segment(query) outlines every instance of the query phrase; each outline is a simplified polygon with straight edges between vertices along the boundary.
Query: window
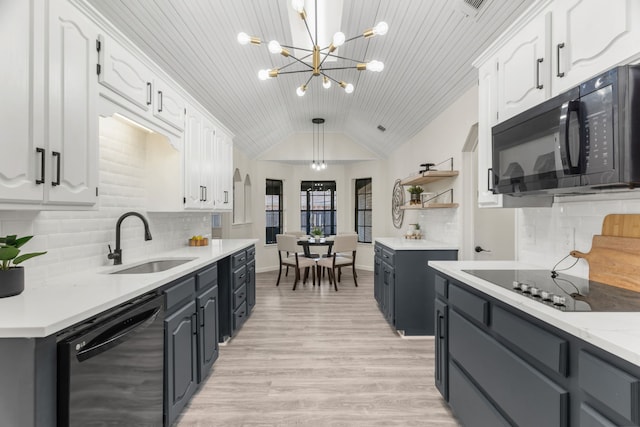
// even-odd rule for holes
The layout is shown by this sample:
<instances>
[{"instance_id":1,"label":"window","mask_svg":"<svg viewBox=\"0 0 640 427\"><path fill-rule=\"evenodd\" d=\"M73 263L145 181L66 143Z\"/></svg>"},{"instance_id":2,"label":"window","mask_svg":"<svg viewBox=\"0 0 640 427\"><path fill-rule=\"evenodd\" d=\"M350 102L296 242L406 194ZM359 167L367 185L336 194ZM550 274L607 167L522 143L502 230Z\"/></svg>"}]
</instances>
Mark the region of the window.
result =
<instances>
[{"instance_id":1,"label":"window","mask_svg":"<svg viewBox=\"0 0 640 427\"><path fill-rule=\"evenodd\" d=\"M355 230L358 235L358 242L368 243L372 242L372 178L355 179L355 193L356 197L355 210Z\"/></svg>"},{"instance_id":2,"label":"window","mask_svg":"<svg viewBox=\"0 0 640 427\"><path fill-rule=\"evenodd\" d=\"M283 216L283 212L282 208L283 204L283 181L267 179L266 182L265 201L266 221L266 243L269 244L276 243L276 235L282 233Z\"/></svg>"},{"instance_id":3,"label":"window","mask_svg":"<svg viewBox=\"0 0 640 427\"><path fill-rule=\"evenodd\" d=\"M327 236L336 234L336 185L335 181L302 181L300 190L301 206L301 230L307 234L311 234L311 230L315 227L321 228L323 234Z\"/></svg>"}]
</instances>

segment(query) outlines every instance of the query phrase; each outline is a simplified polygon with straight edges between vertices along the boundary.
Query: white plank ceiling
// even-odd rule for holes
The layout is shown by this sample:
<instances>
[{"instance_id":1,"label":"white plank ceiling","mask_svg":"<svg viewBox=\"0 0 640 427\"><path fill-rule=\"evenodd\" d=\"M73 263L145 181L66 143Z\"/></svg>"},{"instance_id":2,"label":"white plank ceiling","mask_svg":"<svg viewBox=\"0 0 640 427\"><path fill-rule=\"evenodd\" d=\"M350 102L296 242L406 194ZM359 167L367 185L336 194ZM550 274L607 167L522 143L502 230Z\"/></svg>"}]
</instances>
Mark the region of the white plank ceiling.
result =
<instances>
[{"instance_id":1,"label":"white plank ceiling","mask_svg":"<svg viewBox=\"0 0 640 427\"><path fill-rule=\"evenodd\" d=\"M355 40L340 47L339 55L351 58L384 61L384 71L377 73L348 70L332 72L332 77L354 83L355 91L348 95L335 84L328 91L322 88L320 78L313 78L305 97L298 97L294 90L306 81L308 74L282 75L275 79L260 81L257 77L258 69L279 67L290 62L279 55L270 54L264 42L261 46L242 46L235 39L240 30L267 40L275 39L284 45L292 45L288 9L292 6L290 0L87 0L235 134L234 144L252 159L293 134L312 132L312 117L325 117L325 133L342 133L383 158L417 133L463 93L477 83L477 72L470 63L531 4L534 0L485 0L475 17L468 17L460 11L459 0L344 0L341 28L348 38L359 34L383 20L390 24L386 36ZM353 65L349 62L338 61L335 67ZM385 133L378 130L377 125L386 127Z\"/></svg>"}]
</instances>

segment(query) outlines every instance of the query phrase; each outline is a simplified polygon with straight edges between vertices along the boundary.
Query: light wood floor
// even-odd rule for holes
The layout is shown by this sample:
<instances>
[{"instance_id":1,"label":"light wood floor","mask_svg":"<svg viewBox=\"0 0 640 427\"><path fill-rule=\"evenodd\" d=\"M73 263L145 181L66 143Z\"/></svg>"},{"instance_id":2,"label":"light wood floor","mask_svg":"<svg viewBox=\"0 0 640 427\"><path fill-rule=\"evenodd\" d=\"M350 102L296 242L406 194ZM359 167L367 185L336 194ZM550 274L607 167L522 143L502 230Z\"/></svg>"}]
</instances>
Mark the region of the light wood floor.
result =
<instances>
[{"instance_id":1,"label":"light wood floor","mask_svg":"<svg viewBox=\"0 0 640 427\"><path fill-rule=\"evenodd\" d=\"M359 287L354 287L351 272L343 274L338 293L330 288L326 277L320 287L308 283L292 291L293 274L283 278L279 287L275 287L277 272L257 274L257 303L252 315L235 338L221 348L220 355L211 373L176 423L178 427L211 426L452 426L458 425L434 386L433 373L433 339L402 339L387 325L373 298L373 272L359 271Z\"/></svg>"}]
</instances>

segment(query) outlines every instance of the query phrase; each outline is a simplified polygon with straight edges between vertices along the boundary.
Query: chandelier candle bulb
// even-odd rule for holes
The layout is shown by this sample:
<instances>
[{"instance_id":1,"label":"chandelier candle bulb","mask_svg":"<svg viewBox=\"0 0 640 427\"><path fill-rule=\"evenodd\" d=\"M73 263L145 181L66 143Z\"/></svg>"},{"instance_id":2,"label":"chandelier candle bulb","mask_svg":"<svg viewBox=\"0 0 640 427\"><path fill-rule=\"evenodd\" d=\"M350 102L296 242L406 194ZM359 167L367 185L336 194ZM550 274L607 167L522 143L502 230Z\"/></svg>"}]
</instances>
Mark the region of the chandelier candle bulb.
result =
<instances>
[{"instance_id":1,"label":"chandelier candle bulb","mask_svg":"<svg viewBox=\"0 0 640 427\"><path fill-rule=\"evenodd\" d=\"M324 76L323 79L323 86L325 89L329 89L330 88L332 83L329 79L328 77Z\"/></svg>"},{"instance_id":2,"label":"chandelier candle bulb","mask_svg":"<svg viewBox=\"0 0 640 427\"><path fill-rule=\"evenodd\" d=\"M354 86L350 83L347 84L346 82L342 81L341 80L340 85L343 89L344 87L345 92L349 94L353 92L354 90Z\"/></svg>"},{"instance_id":3,"label":"chandelier candle bulb","mask_svg":"<svg viewBox=\"0 0 640 427\"><path fill-rule=\"evenodd\" d=\"M297 95L301 97L305 95L306 91L306 85L300 85L302 86L298 87L296 91Z\"/></svg>"},{"instance_id":4,"label":"chandelier candle bulb","mask_svg":"<svg viewBox=\"0 0 640 427\"><path fill-rule=\"evenodd\" d=\"M260 38L256 37L249 36L249 35L243 32L240 32L237 37L238 42L242 45L246 45L250 43L255 45L259 45L262 43L261 42Z\"/></svg>"}]
</instances>

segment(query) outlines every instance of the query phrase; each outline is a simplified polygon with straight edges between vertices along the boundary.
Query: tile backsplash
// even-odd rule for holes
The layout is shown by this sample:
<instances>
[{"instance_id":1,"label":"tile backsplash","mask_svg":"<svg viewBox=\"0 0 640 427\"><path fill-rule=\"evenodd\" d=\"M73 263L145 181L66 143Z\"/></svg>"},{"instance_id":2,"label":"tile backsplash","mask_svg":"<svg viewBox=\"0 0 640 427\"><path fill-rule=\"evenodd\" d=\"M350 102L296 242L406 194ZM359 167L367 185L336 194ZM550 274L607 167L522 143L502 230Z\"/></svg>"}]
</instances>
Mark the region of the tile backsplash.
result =
<instances>
[{"instance_id":1,"label":"tile backsplash","mask_svg":"<svg viewBox=\"0 0 640 427\"><path fill-rule=\"evenodd\" d=\"M593 236L601 234L603 220L606 215L612 213L625 214L640 213L640 192L636 190L626 192L557 198L551 208L524 208L517 211L518 236L517 241L517 254L520 261L551 269L571 251L575 249L585 253L590 251ZM580 259L566 274L588 278L588 264L584 259ZM569 257L558 266L557 270L571 266L576 259Z\"/></svg>"},{"instance_id":2,"label":"tile backsplash","mask_svg":"<svg viewBox=\"0 0 640 427\"><path fill-rule=\"evenodd\" d=\"M144 242L144 226L138 218L132 217L125 219L122 224L121 241L124 262L186 245L189 237L199 234L204 235L211 233L211 215L203 212L169 213L149 213L145 211L146 201L145 179L146 133L112 118L100 118L99 200L97 210L85 211L41 211L35 212L0 211L0 235L15 234L36 236L23 247L23 253L48 250L46 255L23 262L29 283L46 283L46 279L68 273L113 264L107 257L109 244L115 249L115 226L118 218L124 213L130 211L140 212L148 219L153 240Z\"/></svg>"}]
</instances>

